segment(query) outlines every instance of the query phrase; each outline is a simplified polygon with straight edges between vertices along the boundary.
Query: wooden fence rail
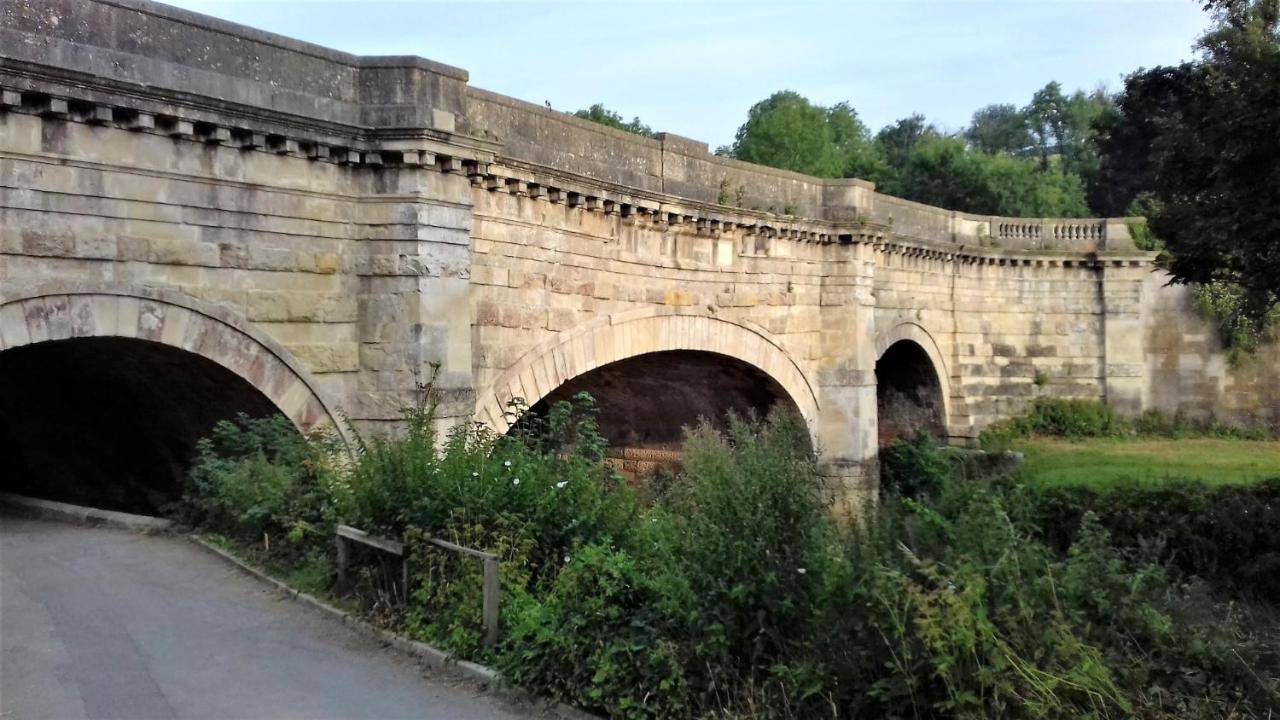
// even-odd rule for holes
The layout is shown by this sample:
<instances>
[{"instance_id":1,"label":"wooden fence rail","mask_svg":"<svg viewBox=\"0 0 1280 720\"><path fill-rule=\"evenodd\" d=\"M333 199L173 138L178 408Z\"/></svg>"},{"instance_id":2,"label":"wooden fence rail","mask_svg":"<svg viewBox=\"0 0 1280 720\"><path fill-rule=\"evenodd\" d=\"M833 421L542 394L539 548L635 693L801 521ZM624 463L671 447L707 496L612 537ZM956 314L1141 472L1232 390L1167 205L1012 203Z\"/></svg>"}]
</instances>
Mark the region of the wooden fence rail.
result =
<instances>
[{"instance_id":1,"label":"wooden fence rail","mask_svg":"<svg viewBox=\"0 0 1280 720\"><path fill-rule=\"evenodd\" d=\"M427 542L448 551L477 558L482 564L482 623L485 645L491 646L497 644L499 627L499 611L501 591L498 572L498 559L496 555L435 538L428 538ZM404 598L408 599L408 564L407 549L404 543L371 535L361 530L345 525L337 525L336 533L338 589L345 588L350 560L350 543L361 544L400 558L402 573L401 581Z\"/></svg>"}]
</instances>

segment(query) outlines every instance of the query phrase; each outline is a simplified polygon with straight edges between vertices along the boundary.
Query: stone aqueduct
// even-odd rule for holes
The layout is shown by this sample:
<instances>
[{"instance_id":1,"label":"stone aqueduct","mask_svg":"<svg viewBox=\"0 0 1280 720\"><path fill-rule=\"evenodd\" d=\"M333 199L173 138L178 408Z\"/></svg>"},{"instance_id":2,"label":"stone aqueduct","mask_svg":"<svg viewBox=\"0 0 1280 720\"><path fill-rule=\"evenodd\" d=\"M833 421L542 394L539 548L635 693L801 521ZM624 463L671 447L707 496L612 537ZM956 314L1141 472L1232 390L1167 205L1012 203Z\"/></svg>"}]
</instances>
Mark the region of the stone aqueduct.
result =
<instances>
[{"instance_id":1,"label":"stone aqueduct","mask_svg":"<svg viewBox=\"0 0 1280 720\"><path fill-rule=\"evenodd\" d=\"M571 388L597 390L620 443L665 448L688 415L787 402L808 421L828 474L854 494L871 486L879 435L928 424L960 443L1042 394L1103 399L1119 408L1280 417L1279 355L1273 348L1240 367L1227 364L1211 331L1130 239L1123 219L1053 220L977 216L901 201L860 180L824 180L714 157L702 143L667 134L646 139L471 87L464 71L417 58L353 56L140 0L0 0L0 446L35 467L82 443L80 472L146 473L119 456L155 451L175 468L211 419L238 410L277 409L303 429L329 423L364 429L393 424L437 365L442 424L478 420L505 430L504 406L516 396L534 404Z\"/></svg>"}]
</instances>

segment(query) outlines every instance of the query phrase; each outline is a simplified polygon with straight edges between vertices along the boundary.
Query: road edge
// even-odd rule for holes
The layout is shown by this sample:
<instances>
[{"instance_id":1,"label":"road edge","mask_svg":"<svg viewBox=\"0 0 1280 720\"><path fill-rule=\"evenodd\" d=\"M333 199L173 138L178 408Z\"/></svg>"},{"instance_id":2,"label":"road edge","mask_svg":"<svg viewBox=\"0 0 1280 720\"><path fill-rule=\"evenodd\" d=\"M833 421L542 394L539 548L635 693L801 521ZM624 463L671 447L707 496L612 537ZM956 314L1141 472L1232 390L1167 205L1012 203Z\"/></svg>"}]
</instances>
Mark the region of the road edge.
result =
<instances>
[{"instance_id":1,"label":"road edge","mask_svg":"<svg viewBox=\"0 0 1280 720\"><path fill-rule=\"evenodd\" d=\"M355 615L332 605L310 594L302 592L224 549L195 534L186 536L191 542L286 596L307 606L415 660L425 666L478 686L480 690L492 693L505 699L551 713L562 720L604 720L599 717L563 703L546 700L510 683L495 669L459 658L428 644L412 640L391 631L378 628Z\"/></svg>"},{"instance_id":2,"label":"road edge","mask_svg":"<svg viewBox=\"0 0 1280 720\"><path fill-rule=\"evenodd\" d=\"M0 493L0 506L22 516L36 519L66 521L82 525L122 529L145 533L161 533L171 531L174 524L168 519L101 509L36 498L10 493Z\"/></svg>"}]
</instances>

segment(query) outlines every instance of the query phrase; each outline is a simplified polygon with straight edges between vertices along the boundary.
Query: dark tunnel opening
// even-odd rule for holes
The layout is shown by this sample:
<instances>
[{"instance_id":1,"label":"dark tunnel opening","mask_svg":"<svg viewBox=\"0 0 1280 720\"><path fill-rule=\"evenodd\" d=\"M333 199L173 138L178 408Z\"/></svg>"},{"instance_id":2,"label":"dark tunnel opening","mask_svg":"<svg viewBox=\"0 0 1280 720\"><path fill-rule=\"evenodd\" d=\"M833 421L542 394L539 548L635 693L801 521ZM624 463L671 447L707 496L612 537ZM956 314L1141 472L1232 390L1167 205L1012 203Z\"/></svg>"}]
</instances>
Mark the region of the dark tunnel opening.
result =
<instances>
[{"instance_id":1,"label":"dark tunnel opening","mask_svg":"<svg viewBox=\"0 0 1280 720\"><path fill-rule=\"evenodd\" d=\"M155 514L180 497L198 442L219 421L243 413L256 418L278 413L272 402L244 379L204 357L154 342L124 338L79 338L34 344L0 352L0 453L5 467L0 473L0 490L64 502L135 513Z\"/></svg>"},{"instance_id":2,"label":"dark tunnel opening","mask_svg":"<svg viewBox=\"0 0 1280 720\"><path fill-rule=\"evenodd\" d=\"M927 432L940 442L945 442L947 436L942 388L938 375L928 354L915 342L902 340L889 347L877 362L876 366L879 445L883 447L897 440L913 437L922 431Z\"/></svg>"},{"instance_id":3,"label":"dark tunnel opening","mask_svg":"<svg viewBox=\"0 0 1280 720\"><path fill-rule=\"evenodd\" d=\"M725 427L728 415L766 417L776 406L798 413L796 405L778 383L754 366L724 355L697 351L666 351L644 354L605 365L566 382L529 409L535 415L545 414L553 403L572 400L579 392L589 393L596 401L600 431L609 443L610 453L624 474L633 476L678 463L685 428L697 426L704 419L719 429Z\"/></svg>"}]
</instances>

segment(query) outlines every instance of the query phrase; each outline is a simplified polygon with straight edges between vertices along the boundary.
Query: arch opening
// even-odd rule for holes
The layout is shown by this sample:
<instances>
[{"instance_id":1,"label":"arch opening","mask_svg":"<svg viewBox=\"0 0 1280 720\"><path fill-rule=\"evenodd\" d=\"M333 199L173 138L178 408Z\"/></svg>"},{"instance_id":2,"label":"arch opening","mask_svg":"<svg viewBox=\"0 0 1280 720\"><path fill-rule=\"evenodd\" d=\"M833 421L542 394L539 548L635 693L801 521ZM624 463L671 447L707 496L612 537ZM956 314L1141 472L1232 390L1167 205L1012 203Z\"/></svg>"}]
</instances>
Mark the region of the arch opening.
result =
<instances>
[{"instance_id":1,"label":"arch opening","mask_svg":"<svg viewBox=\"0 0 1280 720\"><path fill-rule=\"evenodd\" d=\"M274 403L248 381L207 357L157 342L125 337L83 337L40 342L0 351L0 452L7 467L0 477L0 489L43 498L129 512L155 514L180 497L199 439L207 435L217 422L243 413L256 418L280 413Z\"/></svg>"},{"instance_id":2,"label":"arch opening","mask_svg":"<svg viewBox=\"0 0 1280 720\"><path fill-rule=\"evenodd\" d=\"M609 363L569 379L529 408L532 414L545 414L554 403L571 400L582 391L590 394L596 402L601 433L609 443L611 457L624 475L634 476L679 463L684 428L698 425L704 419L715 427L724 428L728 414L765 416L776 407L800 414L799 408L777 381L755 366L728 356L704 351L675 350L646 353Z\"/></svg>"},{"instance_id":3,"label":"arch opening","mask_svg":"<svg viewBox=\"0 0 1280 720\"><path fill-rule=\"evenodd\" d=\"M947 437L944 397L941 381L928 353L913 340L899 340L888 347L876 363L878 426L879 444L883 447L899 439L910 438L923 431L944 442Z\"/></svg>"}]
</instances>

